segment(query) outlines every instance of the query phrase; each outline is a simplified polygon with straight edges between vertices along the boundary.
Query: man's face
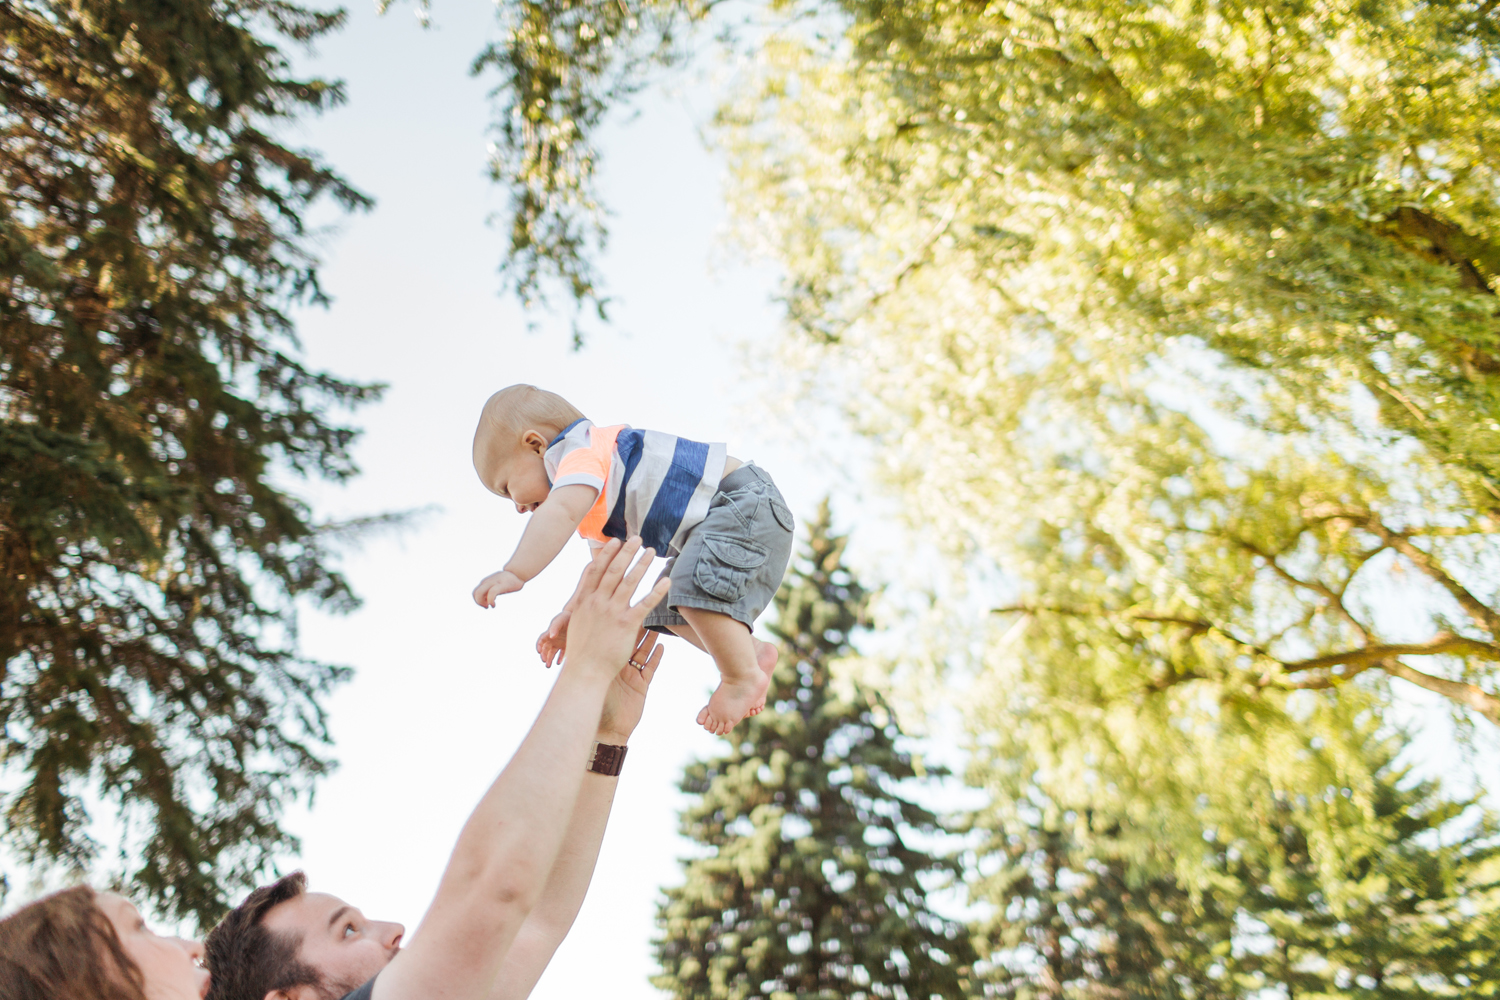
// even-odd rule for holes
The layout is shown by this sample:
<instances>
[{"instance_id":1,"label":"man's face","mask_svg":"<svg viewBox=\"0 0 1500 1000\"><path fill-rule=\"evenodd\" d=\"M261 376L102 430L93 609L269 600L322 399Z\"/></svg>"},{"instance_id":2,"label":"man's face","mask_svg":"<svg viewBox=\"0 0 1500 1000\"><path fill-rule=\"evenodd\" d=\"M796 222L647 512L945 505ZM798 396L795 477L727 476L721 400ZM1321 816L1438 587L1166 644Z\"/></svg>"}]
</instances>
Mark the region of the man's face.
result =
<instances>
[{"instance_id":1,"label":"man's face","mask_svg":"<svg viewBox=\"0 0 1500 1000\"><path fill-rule=\"evenodd\" d=\"M301 938L297 959L321 974L323 988L310 994L308 998L340 997L365 983L383 969L398 952L404 929L402 924L369 920L358 910L337 897L322 893L309 892L277 905L267 912L261 923L271 932Z\"/></svg>"}]
</instances>

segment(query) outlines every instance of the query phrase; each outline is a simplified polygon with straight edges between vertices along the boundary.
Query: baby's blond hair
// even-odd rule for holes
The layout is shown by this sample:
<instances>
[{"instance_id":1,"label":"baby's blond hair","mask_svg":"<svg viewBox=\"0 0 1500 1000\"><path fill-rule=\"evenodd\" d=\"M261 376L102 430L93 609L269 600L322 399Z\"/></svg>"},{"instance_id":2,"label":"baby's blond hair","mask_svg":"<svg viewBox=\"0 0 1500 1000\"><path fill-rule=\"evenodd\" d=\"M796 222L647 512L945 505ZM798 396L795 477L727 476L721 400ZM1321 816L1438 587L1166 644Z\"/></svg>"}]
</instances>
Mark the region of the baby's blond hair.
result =
<instances>
[{"instance_id":1,"label":"baby's blond hair","mask_svg":"<svg viewBox=\"0 0 1500 1000\"><path fill-rule=\"evenodd\" d=\"M516 384L497 391L484 404L474 439L473 459L476 470L484 480L496 464L508 458L520 442L521 435L532 429L544 432L550 438L584 416L575 407L558 394L527 384Z\"/></svg>"}]
</instances>

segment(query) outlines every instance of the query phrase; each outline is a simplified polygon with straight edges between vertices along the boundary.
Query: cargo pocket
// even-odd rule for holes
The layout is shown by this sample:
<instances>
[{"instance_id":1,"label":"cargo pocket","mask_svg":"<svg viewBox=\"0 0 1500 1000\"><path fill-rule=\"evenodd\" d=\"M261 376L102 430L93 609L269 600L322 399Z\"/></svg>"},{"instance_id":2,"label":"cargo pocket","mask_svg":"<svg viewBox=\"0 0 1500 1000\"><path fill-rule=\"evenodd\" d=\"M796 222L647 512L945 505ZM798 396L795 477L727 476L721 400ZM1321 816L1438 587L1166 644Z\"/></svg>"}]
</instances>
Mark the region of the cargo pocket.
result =
<instances>
[{"instance_id":1,"label":"cargo pocket","mask_svg":"<svg viewBox=\"0 0 1500 1000\"><path fill-rule=\"evenodd\" d=\"M760 497L752 490L743 487L730 493L720 492L715 499L722 498L722 503L714 502L711 506L727 506L739 521L741 528L748 532L752 530L753 519L758 511Z\"/></svg>"},{"instance_id":2,"label":"cargo pocket","mask_svg":"<svg viewBox=\"0 0 1500 1000\"><path fill-rule=\"evenodd\" d=\"M795 529L795 523L792 513L788 507L775 497L771 495L768 499L774 518L782 528L792 533Z\"/></svg>"},{"instance_id":3,"label":"cargo pocket","mask_svg":"<svg viewBox=\"0 0 1500 1000\"><path fill-rule=\"evenodd\" d=\"M694 581L698 588L710 596L726 603L735 603L743 596L754 573L768 559L768 550L756 542L726 534L706 533L703 539L703 550L694 569Z\"/></svg>"}]
</instances>

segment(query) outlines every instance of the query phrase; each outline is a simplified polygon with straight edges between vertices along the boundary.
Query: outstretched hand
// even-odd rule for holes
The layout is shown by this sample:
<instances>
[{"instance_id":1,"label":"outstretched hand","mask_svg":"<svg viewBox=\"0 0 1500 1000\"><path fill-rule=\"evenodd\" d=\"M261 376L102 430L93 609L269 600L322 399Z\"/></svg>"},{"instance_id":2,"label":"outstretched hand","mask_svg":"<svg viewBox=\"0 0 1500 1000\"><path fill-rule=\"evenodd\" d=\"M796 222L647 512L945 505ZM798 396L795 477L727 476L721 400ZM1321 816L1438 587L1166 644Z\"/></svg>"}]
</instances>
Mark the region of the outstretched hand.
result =
<instances>
[{"instance_id":1,"label":"outstretched hand","mask_svg":"<svg viewBox=\"0 0 1500 1000\"><path fill-rule=\"evenodd\" d=\"M664 649L657 644L659 637L657 633L643 629L629 662L618 672L607 693L598 728L600 742L623 746L641 719L649 686L663 657Z\"/></svg>"},{"instance_id":2,"label":"outstretched hand","mask_svg":"<svg viewBox=\"0 0 1500 1000\"><path fill-rule=\"evenodd\" d=\"M626 665L635 649L645 619L670 590L670 579L661 578L639 603L631 604L631 598L648 569L655 554L653 549L642 549L640 539L633 537L622 545L613 539L599 550L580 581L568 630L568 664L592 669L608 670L612 676Z\"/></svg>"},{"instance_id":3,"label":"outstretched hand","mask_svg":"<svg viewBox=\"0 0 1500 1000\"><path fill-rule=\"evenodd\" d=\"M525 582L514 573L507 570L501 570L486 577L478 584L473 592L474 601L482 607L489 608L494 606L496 598L505 594L516 592L523 588Z\"/></svg>"},{"instance_id":4,"label":"outstretched hand","mask_svg":"<svg viewBox=\"0 0 1500 1000\"><path fill-rule=\"evenodd\" d=\"M566 650L568 624L572 615L571 607L565 609L556 616L537 640L536 648L545 666L549 668L556 663L561 663Z\"/></svg>"}]
</instances>

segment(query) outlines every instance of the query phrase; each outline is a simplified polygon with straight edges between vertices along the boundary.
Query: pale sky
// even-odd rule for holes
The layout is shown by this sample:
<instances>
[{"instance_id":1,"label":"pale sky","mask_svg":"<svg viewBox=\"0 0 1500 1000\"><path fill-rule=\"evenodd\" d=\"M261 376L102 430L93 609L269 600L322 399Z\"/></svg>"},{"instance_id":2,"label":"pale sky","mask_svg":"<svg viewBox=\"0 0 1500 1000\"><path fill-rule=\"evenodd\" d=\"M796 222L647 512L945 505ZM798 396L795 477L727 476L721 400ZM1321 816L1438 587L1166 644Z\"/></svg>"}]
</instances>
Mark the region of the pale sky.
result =
<instances>
[{"instance_id":1,"label":"pale sky","mask_svg":"<svg viewBox=\"0 0 1500 1000\"><path fill-rule=\"evenodd\" d=\"M372 916L417 925L463 820L525 733L553 680L531 650L536 636L565 599L587 554L577 539L545 574L491 611L480 611L468 596L475 582L504 563L525 521L482 489L468 454L478 407L492 390L522 380L560 391L593 418L728 442L730 453L771 470L800 519L830 490L841 522L857 526L856 549L889 570L899 557L899 541L880 532L879 504L827 462L826 427L766 409L781 390L745 358L777 336L771 271L750 266L725 238L721 167L698 134L712 103L703 71L675 75L675 90L649 89L605 134L601 189L615 216L602 274L616 301L614 326L574 353L562 317L527 317L498 290L503 231L484 222L505 203L484 172L489 83L468 76L468 63L494 31L494 6L479 0L433 0L434 28L422 31L408 2L377 18L371 0L352 0L350 27L321 44L311 67L348 82L349 105L300 129L301 139L379 201L373 213L348 220L327 242L324 281L335 305L300 317L309 361L346 377L390 382L386 400L355 415L367 432L357 452L365 473L348 488L313 493L323 513L347 516L436 505L442 509L399 537L375 538L345 564L365 607L347 618L305 615L301 641L307 654L354 666L358 674L328 702L340 771L319 785L313 809L291 809L287 825L304 840L299 860L316 889L339 894ZM596 876L578 922L534 994L540 1000L564 1000L606 991L617 1000L656 998L649 944L660 886L681 881L678 860L691 846L677 837L678 777L689 758L715 752L717 742L692 721L717 676L707 658L671 639L668 654L627 760ZM1432 698L1430 756L1460 769Z\"/></svg>"},{"instance_id":2,"label":"pale sky","mask_svg":"<svg viewBox=\"0 0 1500 1000\"><path fill-rule=\"evenodd\" d=\"M350 27L322 43L311 67L348 81L349 105L298 130L301 139L379 201L374 213L349 220L327 244L324 284L336 303L299 319L310 362L347 377L390 382L387 399L355 415L367 431L357 453L365 473L348 489L316 492L321 510L343 516L440 504L442 510L402 536L374 540L345 564L365 607L350 617L304 616L301 646L310 655L355 666L358 675L329 701L340 771L320 784L313 810L289 813L313 887L343 896L372 916L417 925L464 818L527 730L553 679L531 650L536 637L569 594L587 552L576 539L545 574L489 612L474 606L469 590L507 558L525 522L511 506L484 492L470 466L470 442L479 407L492 390L523 380L560 391L597 422L620 422L728 443L730 453L769 469L800 518L835 481L757 401L771 388L745 372L743 344L765 343L777 329L768 272L746 268L722 240L721 169L698 138L699 113L657 88L641 98L642 115L610 129L602 187L615 217L603 274L618 302L615 325L574 354L560 317L529 333L518 307L498 294L502 231L484 222L504 201L485 176L487 82L468 77L467 66L493 29L493 6L474 0L436 0L432 30L420 30L408 5L375 17L370 0L352 0ZM676 780L689 757L713 752L716 742L693 723L716 676L710 661L673 639L627 761L596 877L580 919L534 996L565 999L605 991L620 1000L661 996L648 982L655 902L661 885L679 880Z\"/></svg>"},{"instance_id":3,"label":"pale sky","mask_svg":"<svg viewBox=\"0 0 1500 1000\"><path fill-rule=\"evenodd\" d=\"M353 415L366 432L356 452L364 473L347 488L298 485L324 516L342 517L432 506L440 508L400 535L373 538L343 564L365 606L346 618L307 612L300 625L304 653L355 667L357 675L328 701L339 771L319 784L313 808L290 808L286 823L304 845L284 866L305 868L315 889L341 895L373 917L418 924L463 820L526 732L554 679L533 653L534 639L569 594L587 552L576 539L548 572L489 612L473 605L472 585L505 561L525 523L512 507L484 491L471 469L469 447L479 406L494 389L522 380L560 391L599 423L622 422L728 444L730 453L768 468L801 519L831 490L840 523L853 525L864 560L891 559L900 542L880 532L879 503L827 462L826 428L767 406L781 389L746 358L777 336L773 273L750 265L723 238L722 167L699 139L710 91L699 74L677 74L677 92L650 89L606 132L601 188L613 215L611 248L601 263L607 289L616 297L615 323L575 354L562 317L538 316L535 332L512 300L498 293L503 231L485 223L505 202L485 175L489 82L470 78L467 65L494 31L494 6L480 0L433 0L434 28L421 30L409 2L378 18L371 0L350 0L350 24L303 64L348 83L349 105L299 128L295 136L379 201L373 213L348 219L325 242L323 282L335 304L298 317L309 363L342 376L391 384L385 400ZM578 922L535 992L539 1000L562 1000L606 991L615 1000L657 999L649 944L660 886L681 880L678 859L691 848L676 835L680 767L717 746L693 721L716 677L711 662L679 640L669 640L667 657L630 751L594 883Z\"/></svg>"}]
</instances>

